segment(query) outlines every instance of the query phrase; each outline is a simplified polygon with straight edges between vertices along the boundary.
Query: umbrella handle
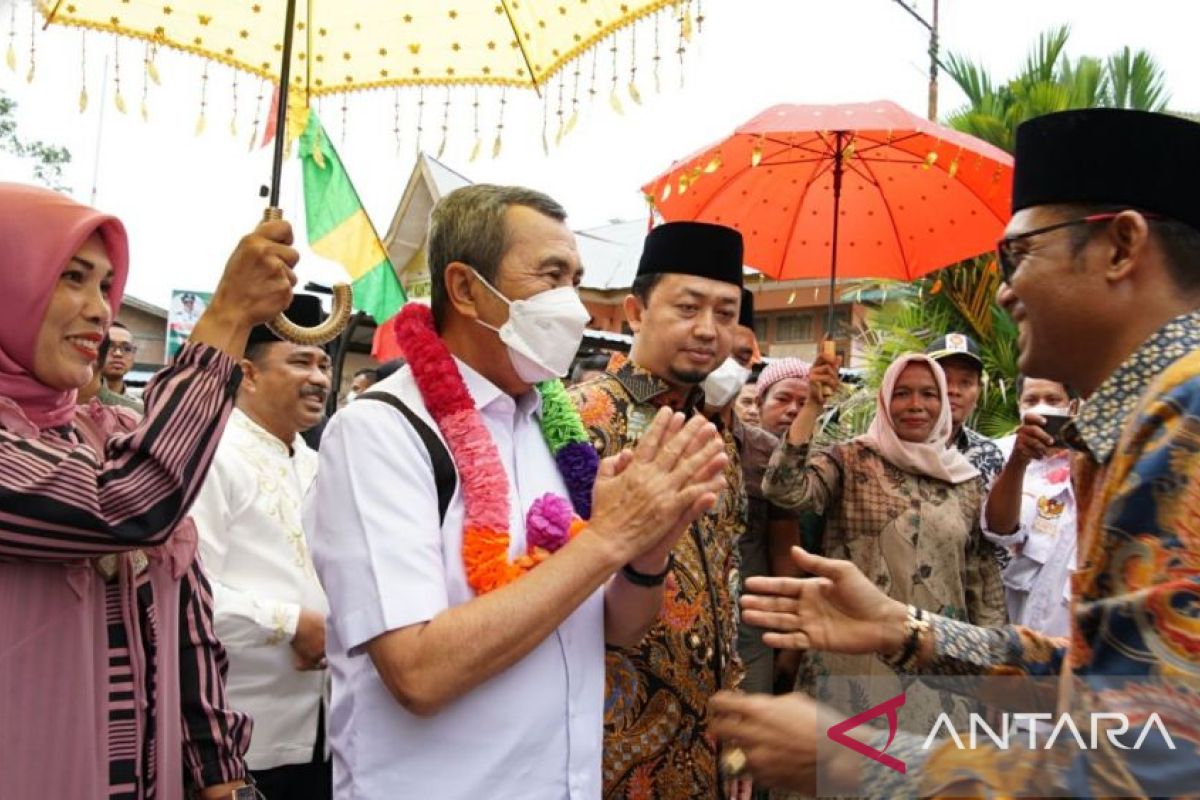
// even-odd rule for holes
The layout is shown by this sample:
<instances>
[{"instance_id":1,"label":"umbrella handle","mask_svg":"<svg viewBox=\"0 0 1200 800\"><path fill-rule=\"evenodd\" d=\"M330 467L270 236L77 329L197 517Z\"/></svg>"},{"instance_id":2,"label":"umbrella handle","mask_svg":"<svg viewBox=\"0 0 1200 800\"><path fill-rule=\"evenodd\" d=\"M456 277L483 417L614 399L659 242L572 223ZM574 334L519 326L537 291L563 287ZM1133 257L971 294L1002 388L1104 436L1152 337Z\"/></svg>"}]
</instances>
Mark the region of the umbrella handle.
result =
<instances>
[{"instance_id":1,"label":"umbrella handle","mask_svg":"<svg viewBox=\"0 0 1200 800\"><path fill-rule=\"evenodd\" d=\"M332 286L333 301L330 316L319 325L310 328L297 325L281 313L267 323L268 329L277 336L298 345L319 346L339 336L346 327L350 319L352 308L352 289L347 283L339 283ZM282 219L282 209L270 207L264 211L264 221Z\"/></svg>"},{"instance_id":2,"label":"umbrella handle","mask_svg":"<svg viewBox=\"0 0 1200 800\"><path fill-rule=\"evenodd\" d=\"M822 341L821 345L822 355L826 358L832 360L836 360L837 356L836 343L832 338L827 338ZM831 387L821 385L822 399L822 403L827 404L831 398L833 393Z\"/></svg>"}]
</instances>

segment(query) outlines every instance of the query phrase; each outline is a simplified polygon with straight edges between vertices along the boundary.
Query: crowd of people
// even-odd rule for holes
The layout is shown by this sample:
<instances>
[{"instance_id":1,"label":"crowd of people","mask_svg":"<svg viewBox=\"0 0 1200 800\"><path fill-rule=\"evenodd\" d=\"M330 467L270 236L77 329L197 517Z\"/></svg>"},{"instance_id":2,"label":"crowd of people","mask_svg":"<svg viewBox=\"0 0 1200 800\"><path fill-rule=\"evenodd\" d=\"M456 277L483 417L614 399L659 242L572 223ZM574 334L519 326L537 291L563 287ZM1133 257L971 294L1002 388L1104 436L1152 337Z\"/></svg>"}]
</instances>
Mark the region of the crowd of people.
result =
<instances>
[{"instance_id":1,"label":"crowd of people","mask_svg":"<svg viewBox=\"0 0 1200 800\"><path fill-rule=\"evenodd\" d=\"M841 442L817 436L842 386L841 357L764 359L754 333L754 296L744 287L742 235L718 223L668 222L649 230L624 313L634 336L628 354L576 357L590 316L576 291L583 267L561 205L533 189L475 184L438 201L429 221L430 304L409 303L396 321L405 359L355 373L348 397L329 419L332 364L324 348L280 340L265 323L282 311L303 325L324 318L318 299L292 292L297 256L286 221L265 222L240 241L185 347L135 400L124 385L137 345L114 317L130 267L121 221L47 190L0 183L0 221L10 313L0 325L0 797L183 800L350 798L765 798L769 791L863 796L1182 795L1199 785L1197 597L1200 593L1200 292L1200 124L1164 115L1092 109L1038 117L1018 129L1012 220L999 247L1000 303L1019 327L1019 428L996 442L970 428L986 364L966 331L939 335L887 367L868 431ZM927 743L935 719L999 713L1012 701L962 678L1059 676L1049 707L1070 714L1139 710L1130 737L1158 710L1175 736L1171 749L1110 747L1088 753ZM854 730L860 751L824 747L830 727L917 684L886 730Z\"/></svg>"}]
</instances>

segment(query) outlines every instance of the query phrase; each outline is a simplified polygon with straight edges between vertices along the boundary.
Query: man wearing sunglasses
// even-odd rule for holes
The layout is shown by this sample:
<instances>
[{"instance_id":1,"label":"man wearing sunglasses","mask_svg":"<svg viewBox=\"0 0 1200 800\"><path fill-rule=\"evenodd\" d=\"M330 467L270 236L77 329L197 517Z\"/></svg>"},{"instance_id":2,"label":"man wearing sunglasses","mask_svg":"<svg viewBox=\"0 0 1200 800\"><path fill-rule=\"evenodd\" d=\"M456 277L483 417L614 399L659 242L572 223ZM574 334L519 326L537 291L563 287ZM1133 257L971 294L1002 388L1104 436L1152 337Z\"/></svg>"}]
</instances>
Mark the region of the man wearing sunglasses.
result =
<instances>
[{"instance_id":1,"label":"man wearing sunglasses","mask_svg":"<svg viewBox=\"0 0 1200 800\"><path fill-rule=\"evenodd\" d=\"M799 694L771 700L720 693L712 700L713 729L720 739L737 743L754 783L868 796L1192 796L1200 780L1200 630L1196 623L1200 597L1200 190L1200 124L1169 115L1097 108L1059 113L1028 121L1017 130L1012 219L998 250L1004 278L998 300L1017 323L1021 373L1066 384L1084 397L1084 407L1062 433L1070 448L1079 522L1078 573L1073 576L1070 643L1017 626L978 628L892 601L849 563L793 552L797 564L817 580L759 579L749 582L743 604L745 621L782 631L769 644L850 653L875 652L897 671L960 687L1003 710L1060 716L1064 709L1077 729L1091 725L1091 745L1020 737L1004 743L971 739L971 745L857 728L849 734L902 767L868 761L848 747L817 750L821 732L842 720ZM1048 676L1058 695L1035 709L1026 703L1036 676ZM1003 686L962 683L966 676L1008 676ZM1097 724L1108 741L1097 745Z\"/></svg>"}]
</instances>

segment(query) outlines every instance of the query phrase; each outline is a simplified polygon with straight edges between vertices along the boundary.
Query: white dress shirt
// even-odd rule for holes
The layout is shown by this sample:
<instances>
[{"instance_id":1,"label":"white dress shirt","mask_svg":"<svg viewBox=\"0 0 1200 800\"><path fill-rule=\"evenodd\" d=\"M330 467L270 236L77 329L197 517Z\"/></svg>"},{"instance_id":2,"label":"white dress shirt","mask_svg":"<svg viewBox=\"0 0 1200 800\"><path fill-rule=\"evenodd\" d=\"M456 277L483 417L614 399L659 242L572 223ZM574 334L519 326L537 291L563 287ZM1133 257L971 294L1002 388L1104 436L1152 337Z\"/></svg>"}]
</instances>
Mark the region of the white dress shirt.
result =
<instances>
[{"instance_id":1,"label":"white dress shirt","mask_svg":"<svg viewBox=\"0 0 1200 800\"><path fill-rule=\"evenodd\" d=\"M213 586L216 631L230 657L227 689L231 706L252 716L254 727L246 762L253 771L312 761L326 682L325 671L299 671L294 667L291 643L302 607L325 614L328 607L310 558L301 523L301 502L316 473L317 455L297 435L290 451L282 441L235 408L226 427L210 469L191 512L199 533L202 564Z\"/></svg>"},{"instance_id":2,"label":"white dress shirt","mask_svg":"<svg viewBox=\"0 0 1200 800\"><path fill-rule=\"evenodd\" d=\"M305 502L304 519L317 570L327 591L331 608L327 647L333 678L330 735L333 750L335 796L344 800L519 798L523 800L593 800L601 796L601 755L604 684L603 591L597 591L526 657L426 719L407 712L384 686L363 646L381 634L430 620L445 609L474 600L461 557L464 511L461 478L440 528L435 484L429 454L412 426L388 403L359 399L333 417L322 441L319 476ZM568 495L539 427L540 399L535 391L515 400L461 362L457 364L496 447L509 480L511 549L513 557L525 550L525 514L532 502L546 492ZM407 366L371 389L394 394L436 431Z\"/></svg>"},{"instance_id":3,"label":"white dress shirt","mask_svg":"<svg viewBox=\"0 0 1200 800\"><path fill-rule=\"evenodd\" d=\"M1002 536L989 528L985 503L982 513L982 529L985 536L994 543L1014 549L1014 556L1003 574L1010 621L1053 636L1067 636L1070 632L1071 573L1076 569L1077 508L1070 475L1070 451L1061 450L1047 458L1031 461L1026 468L1018 530L1011 534ZM1015 440L1013 435L997 442L1006 458L1010 457Z\"/></svg>"}]
</instances>

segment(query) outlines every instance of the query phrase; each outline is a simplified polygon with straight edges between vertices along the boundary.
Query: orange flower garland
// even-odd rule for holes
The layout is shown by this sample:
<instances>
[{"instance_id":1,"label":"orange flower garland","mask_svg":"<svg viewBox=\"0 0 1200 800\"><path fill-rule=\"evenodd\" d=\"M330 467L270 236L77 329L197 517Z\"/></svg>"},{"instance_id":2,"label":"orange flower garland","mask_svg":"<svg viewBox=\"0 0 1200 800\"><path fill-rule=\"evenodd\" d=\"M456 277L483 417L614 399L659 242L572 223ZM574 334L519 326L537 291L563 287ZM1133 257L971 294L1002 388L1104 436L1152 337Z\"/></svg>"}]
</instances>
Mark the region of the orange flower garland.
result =
<instances>
[{"instance_id":1,"label":"orange flower garland","mask_svg":"<svg viewBox=\"0 0 1200 800\"><path fill-rule=\"evenodd\" d=\"M600 461L573 406L559 380L538 385L542 400L541 427L572 500L546 493L532 504L527 517L527 552L515 560L510 560L508 480L497 450L450 353L436 331L429 308L415 303L403 307L394 326L423 400L446 441L460 476L464 496L465 512L462 554L468 583L477 594L486 593L518 579L579 533L586 525L583 519L590 516L591 492Z\"/></svg>"}]
</instances>

